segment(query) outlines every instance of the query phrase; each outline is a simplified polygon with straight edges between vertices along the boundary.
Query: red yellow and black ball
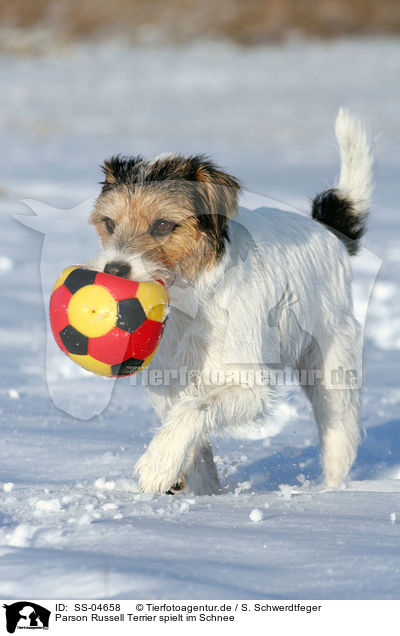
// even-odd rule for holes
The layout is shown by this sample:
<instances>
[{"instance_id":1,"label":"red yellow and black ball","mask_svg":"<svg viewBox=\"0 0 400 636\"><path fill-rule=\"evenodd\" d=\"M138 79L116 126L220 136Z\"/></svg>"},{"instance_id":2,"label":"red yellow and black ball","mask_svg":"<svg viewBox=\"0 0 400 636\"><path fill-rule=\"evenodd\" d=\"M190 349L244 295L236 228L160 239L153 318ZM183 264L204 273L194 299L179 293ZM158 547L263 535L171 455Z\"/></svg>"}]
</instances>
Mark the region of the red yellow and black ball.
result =
<instances>
[{"instance_id":1,"label":"red yellow and black ball","mask_svg":"<svg viewBox=\"0 0 400 636\"><path fill-rule=\"evenodd\" d=\"M61 350L82 367L99 375L108 376L125 376L136 373L149 365L161 340L164 324L168 311L168 294L163 284L157 281L145 282L132 281L116 276L79 267L73 266L65 269L56 281L50 300L50 323L54 337Z\"/></svg>"}]
</instances>

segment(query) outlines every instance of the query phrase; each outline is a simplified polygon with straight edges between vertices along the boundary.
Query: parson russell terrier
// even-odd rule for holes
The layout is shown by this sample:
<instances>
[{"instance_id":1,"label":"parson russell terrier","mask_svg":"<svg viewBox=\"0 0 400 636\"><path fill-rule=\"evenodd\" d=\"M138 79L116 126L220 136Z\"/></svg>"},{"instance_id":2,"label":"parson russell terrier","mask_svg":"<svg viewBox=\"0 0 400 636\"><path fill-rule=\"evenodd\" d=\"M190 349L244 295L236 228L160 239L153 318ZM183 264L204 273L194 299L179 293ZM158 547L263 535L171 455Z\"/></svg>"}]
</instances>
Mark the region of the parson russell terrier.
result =
<instances>
[{"instance_id":1,"label":"parson russell terrier","mask_svg":"<svg viewBox=\"0 0 400 636\"><path fill-rule=\"evenodd\" d=\"M312 405L319 432L326 487L336 488L343 482L355 459L359 438L360 383L356 380L338 388L329 381L335 369L356 370L361 368L361 330L352 313L350 255L356 253L363 232L370 201L372 160L365 131L357 118L341 108L336 121L336 134L342 159L339 182L313 199L311 217L274 209L238 210L240 183L204 156L162 155L150 161L140 156L127 157L114 156L104 162L105 181L90 218L100 238L103 247L87 266L135 280L162 279L169 288L186 286L197 303L196 316L171 306L162 340L150 367L161 371L189 369L186 382L167 382L147 387L161 424L143 456L137 461L136 470L142 491L158 493L179 491L213 495L221 490L210 442L210 433L237 435L242 427L265 420L274 403L276 375L282 368L312 372L311 379L303 388ZM262 382L243 383L239 372L259 372Z\"/></svg>"}]
</instances>

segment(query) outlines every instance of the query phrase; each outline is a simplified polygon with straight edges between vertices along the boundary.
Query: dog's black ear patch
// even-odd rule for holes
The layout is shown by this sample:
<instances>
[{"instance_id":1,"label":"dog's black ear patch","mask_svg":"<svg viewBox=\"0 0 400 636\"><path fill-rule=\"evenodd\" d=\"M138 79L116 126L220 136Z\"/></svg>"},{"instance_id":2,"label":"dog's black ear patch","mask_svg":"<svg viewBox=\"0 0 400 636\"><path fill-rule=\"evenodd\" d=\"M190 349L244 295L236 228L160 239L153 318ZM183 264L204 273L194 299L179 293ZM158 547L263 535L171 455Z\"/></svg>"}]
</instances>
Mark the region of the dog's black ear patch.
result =
<instances>
[{"instance_id":1,"label":"dog's black ear patch","mask_svg":"<svg viewBox=\"0 0 400 636\"><path fill-rule=\"evenodd\" d=\"M137 180L139 172L139 167L143 162L143 157L139 155L131 157L123 157L119 155L113 155L113 156L105 160L102 166L102 170L106 178L100 183L103 187L102 194L112 189L113 187L124 184L128 185L132 184Z\"/></svg>"},{"instance_id":2,"label":"dog's black ear patch","mask_svg":"<svg viewBox=\"0 0 400 636\"><path fill-rule=\"evenodd\" d=\"M198 163L195 175L196 179L195 196L195 207L200 228L208 237L214 246L215 252L218 258L222 256L229 238L227 226L229 219L236 214L241 186L238 180L218 167L206 157L199 155L195 157Z\"/></svg>"},{"instance_id":3,"label":"dog's black ear patch","mask_svg":"<svg viewBox=\"0 0 400 636\"><path fill-rule=\"evenodd\" d=\"M207 236L214 247L217 257L221 257L224 251L226 243L229 239L227 229L227 222L236 213L241 186L238 180L220 168L205 155L197 154L186 157L179 155L164 157L149 164L142 176L143 183L166 182L177 184L181 183L182 191L192 198L195 212L200 230Z\"/></svg>"},{"instance_id":4,"label":"dog's black ear patch","mask_svg":"<svg viewBox=\"0 0 400 636\"><path fill-rule=\"evenodd\" d=\"M353 255L357 253L359 246L359 241L365 232L366 226L366 215L361 215L357 214L351 201L344 196L335 188L331 188L319 194L313 199L312 206L312 217L323 224L337 236L344 243L349 254Z\"/></svg>"}]
</instances>

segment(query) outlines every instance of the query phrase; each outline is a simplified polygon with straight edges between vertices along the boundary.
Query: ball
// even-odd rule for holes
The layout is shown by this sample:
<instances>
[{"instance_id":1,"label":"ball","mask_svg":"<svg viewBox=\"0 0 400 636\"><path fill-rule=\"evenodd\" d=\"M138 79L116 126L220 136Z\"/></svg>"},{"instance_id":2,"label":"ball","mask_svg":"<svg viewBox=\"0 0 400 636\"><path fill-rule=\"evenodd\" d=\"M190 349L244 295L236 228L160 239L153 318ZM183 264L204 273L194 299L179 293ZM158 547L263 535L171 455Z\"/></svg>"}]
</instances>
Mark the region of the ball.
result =
<instances>
[{"instance_id":1,"label":"ball","mask_svg":"<svg viewBox=\"0 0 400 636\"><path fill-rule=\"evenodd\" d=\"M56 282L51 295L49 311L50 322L53 335L60 349L79 365L95 374L109 377L116 376L127 376L138 372L148 366L154 356L162 336L163 329L168 310L168 294L164 285L160 281L136 282L112 275L75 266L64 269Z\"/></svg>"}]
</instances>

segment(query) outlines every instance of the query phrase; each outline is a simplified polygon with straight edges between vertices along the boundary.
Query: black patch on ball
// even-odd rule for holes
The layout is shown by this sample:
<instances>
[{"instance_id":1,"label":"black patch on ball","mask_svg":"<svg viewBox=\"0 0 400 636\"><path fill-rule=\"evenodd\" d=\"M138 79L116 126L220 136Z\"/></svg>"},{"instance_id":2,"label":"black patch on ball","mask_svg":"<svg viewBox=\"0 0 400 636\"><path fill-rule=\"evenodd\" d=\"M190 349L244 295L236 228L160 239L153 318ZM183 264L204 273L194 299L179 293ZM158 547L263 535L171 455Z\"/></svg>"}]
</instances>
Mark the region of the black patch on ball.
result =
<instances>
[{"instance_id":1,"label":"black patch on ball","mask_svg":"<svg viewBox=\"0 0 400 636\"><path fill-rule=\"evenodd\" d=\"M129 358L120 364L112 365L111 367L112 375L123 376L130 375L136 371L140 369L144 361L145 360L140 360L133 358Z\"/></svg>"},{"instance_id":2,"label":"black patch on ball","mask_svg":"<svg viewBox=\"0 0 400 636\"><path fill-rule=\"evenodd\" d=\"M97 273L96 271L86 269L82 268L78 268L70 273L64 282L64 284L67 288L72 294L76 293L79 289L85 286L93 284Z\"/></svg>"},{"instance_id":3,"label":"black patch on ball","mask_svg":"<svg viewBox=\"0 0 400 636\"><path fill-rule=\"evenodd\" d=\"M64 345L69 353L79 355L86 355L88 351L88 346L89 338L85 336L78 331L70 325L68 325L58 333Z\"/></svg>"},{"instance_id":4,"label":"black patch on ball","mask_svg":"<svg viewBox=\"0 0 400 636\"><path fill-rule=\"evenodd\" d=\"M146 315L138 299L134 298L135 299L126 299L118 302L117 319L116 326L129 333L133 333L146 319Z\"/></svg>"}]
</instances>

